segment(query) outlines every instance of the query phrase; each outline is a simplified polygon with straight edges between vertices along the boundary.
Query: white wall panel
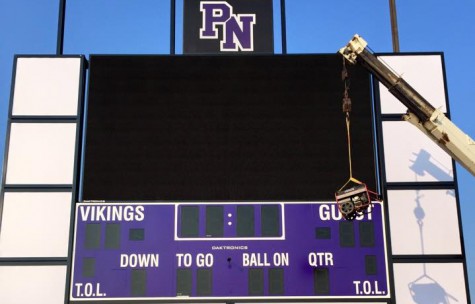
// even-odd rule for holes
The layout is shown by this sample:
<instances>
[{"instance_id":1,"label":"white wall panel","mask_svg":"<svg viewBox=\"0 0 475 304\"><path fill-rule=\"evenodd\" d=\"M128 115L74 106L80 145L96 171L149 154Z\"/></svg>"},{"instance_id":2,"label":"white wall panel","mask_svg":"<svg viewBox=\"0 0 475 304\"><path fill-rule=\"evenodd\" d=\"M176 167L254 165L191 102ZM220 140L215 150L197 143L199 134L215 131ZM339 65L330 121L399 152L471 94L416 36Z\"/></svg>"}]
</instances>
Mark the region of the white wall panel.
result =
<instances>
[{"instance_id":1,"label":"white wall panel","mask_svg":"<svg viewBox=\"0 0 475 304\"><path fill-rule=\"evenodd\" d=\"M80 85L81 58L18 58L15 79L15 85L12 112L12 115L78 115L78 100Z\"/></svg>"},{"instance_id":2,"label":"white wall panel","mask_svg":"<svg viewBox=\"0 0 475 304\"><path fill-rule=\"evenodd\" d=\"M455 193L453 190L390 190L387 195L388 199L391 233L392 252L397 255L416 254L444 254L449 255L462 253L461 248Z\"/></svg>"},{"instance_id":3,"label":"white wall panel","mask_svg":"<svg viewBox=\"0 0 475 304\"><path fill-rule=\"evenodd\" d=\"M428 264L416 263L403 264L394 264L396 303L412 304L431 303L448 303L467 304L466 289L462 263L426 263Z\"/></svg>"},{"instance_id":4,"label":"white wall panel","mask_svg":"<svg viewBox=\"0 0 475 304\"><path fill-rule=\"evenodd\" d=\"M66 276L66 266L0 266L0 303L9 304L23 304L27 303L44 304L60 304L64 303L65 284Z\"/></svg>"},{"instance_id":5,"label":"white wall panel","mask_svg":"<svg viewBox=\"0 0 475 304\"><path fill-rule=\"evenodd\" d=\"M399 75L424 97L426 100L436 108L440 108L442 112L446 112L446 104L444 79L442 63L442 59L440 55L415 55L413 56L405 55L399 56L379 56L378 58L386 63ZM401 103L380 83L381 112L384 114L399 113L405 113L407 108Z\"/></svg>"},{"instance_id":6,"label":"white wall panel","mask_svg":"<svg viewBox=\"0 0 475 304\"><path fill-rule=\"evenodd\" d=\"M6 181L7 184L73 184L76 132L76 123L12 123L11 126L8 154Z\"/></svg>"},{"instance_id":7,"label":"white wall panel","mask_svg":"<svg viewBox=\"0 0 475 304\"><path fill-rule=\"evenodd\" d=\"M402 121L385 121L383 124L383 140L386 174L386 178L387 182L415 182L438 181L453 181L453 170L451 157L418 129L410 123Z\"/></svg>"},{"instance_id":8,"label":"white wall panel","mask_svg":"<svg viewBox=\"0 0 475 304\"><path fill-rule=\"evenodd\" d=\"M0 236L0 257L66 257L68 254L69 230L72 194L69 192L53 193L55 192L31 192L27 193L15 192L6 192L4 195L3 207L2 228Z\"/></svg>"}]
</instances>

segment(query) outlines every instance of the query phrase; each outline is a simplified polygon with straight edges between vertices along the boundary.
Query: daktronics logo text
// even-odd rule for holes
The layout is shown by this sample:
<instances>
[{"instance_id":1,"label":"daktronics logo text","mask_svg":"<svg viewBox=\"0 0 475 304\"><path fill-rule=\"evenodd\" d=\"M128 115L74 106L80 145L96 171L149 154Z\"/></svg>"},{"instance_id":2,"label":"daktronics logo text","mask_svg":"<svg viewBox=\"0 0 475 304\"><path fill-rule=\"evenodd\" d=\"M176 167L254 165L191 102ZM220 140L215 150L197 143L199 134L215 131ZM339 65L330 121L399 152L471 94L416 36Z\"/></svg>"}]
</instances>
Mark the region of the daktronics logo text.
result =
<instances>
[{"instance_id":1,"label":"daktronics logo text","mask_svg":"<svg viewBox=\"0 0 475 304\"><path fill-rule=\"evenodd\" d=\"M200 10L202 14L202 25L200 31L200 39L219 39L218 31L222 29L223 37L220 43L220 51L254 51L254 27L256 23L256 14L233 14L233 7L225 1L202 1L200 4Z\"/></svg>"}]
</instances>

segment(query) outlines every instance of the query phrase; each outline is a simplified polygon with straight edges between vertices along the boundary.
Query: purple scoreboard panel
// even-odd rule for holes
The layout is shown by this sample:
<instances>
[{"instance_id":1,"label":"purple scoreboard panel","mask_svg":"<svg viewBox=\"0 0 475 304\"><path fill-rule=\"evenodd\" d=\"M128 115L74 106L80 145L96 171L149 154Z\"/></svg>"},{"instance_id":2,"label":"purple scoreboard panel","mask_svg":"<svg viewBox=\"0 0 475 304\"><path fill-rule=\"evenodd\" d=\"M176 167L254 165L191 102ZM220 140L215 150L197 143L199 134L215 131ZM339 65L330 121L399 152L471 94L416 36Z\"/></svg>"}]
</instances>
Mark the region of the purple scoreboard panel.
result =
<instances>
[{"instance_id":1,"label":"purple scoreboard panel","mask_svg":"<svg viewBox=\"0 0 475 304\"><path fill-rule=\"evenodd\" d=\"M341 299L345 298L378 299L389 297L389 282L388 278L384 215L381 204L375 203L370 213L352 222L341 219L335 203L331 202L184 202L110 203L77 203L76 214L74 251L70 298L72 302L121 300L128 301L162 301L174 302L214 300L325 299Z\"/></svg>"}]
</instances>

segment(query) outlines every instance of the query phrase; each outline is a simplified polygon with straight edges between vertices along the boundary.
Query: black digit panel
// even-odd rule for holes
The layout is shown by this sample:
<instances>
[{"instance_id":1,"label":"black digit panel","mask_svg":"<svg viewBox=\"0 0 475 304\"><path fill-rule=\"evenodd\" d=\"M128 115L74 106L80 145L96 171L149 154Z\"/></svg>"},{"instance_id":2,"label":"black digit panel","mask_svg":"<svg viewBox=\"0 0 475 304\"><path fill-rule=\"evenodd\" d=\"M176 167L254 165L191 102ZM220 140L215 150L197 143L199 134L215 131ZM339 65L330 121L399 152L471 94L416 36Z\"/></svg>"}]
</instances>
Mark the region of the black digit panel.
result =
<instances>
[{"instance_id":1,"label":"black digit panel","mask_svg":"<svg viewBox=\"0 0 475 304\"><path fill-rule=\"evenodd\" d=\"M375 243L374 238L374 226L373 222L360 222L359 224L360 244L361 247L374 247Z\"/></svg>"},{"instance_id":2,"label":"black digit panel","mask_svg":"<svg viewBox=\"0 0 475 304\"><path fill-rule=\"evenodd\" d=\"M315 269L314 270L314 290L316 295L326 295L330 293L329 274L329 270L326 268L317 268Z\"/></svg>"},{"instance_id":3,"label":"black digit panel","mask_svg":"<svg viewBox=\"0 0 475 304\"><path fill-rule=\"evenodd\" d=\"M206 206L206 237L222 237L223 235L224 227L223 210L223 206Z\"/></svg>"},{"instance_id":4,"label":"black digit panel","mask_svg":"<svg viewBox=\"0 0 475 304\"><path fill-rule=\"evenodd\" d=\"M181 216L180 221L181 225L180 234L181 237L199 237L199 206L181 206Z\"/></svg>"},{"instance_id":5,"label":"black digit panel","mask_svg":"<svg viewBox=\"0 0 475 304\"><path fill-rule=\"evenodd\" d=\"M347 164L341 160L347 157L346 140L334 140L347 135L339 103L342 87L339 75L341 71L341 55L249 56L91 56L83 187L83 200L156 200L175 201L272 200L276 201L309 200L325 201L332 200L335 187L347 178ZM352 112L352 139L360 144L353 146L353 173L374 190L375 184L370 79L363 67L351 67L352 99L361 100ZM126 171L128 178L122 178Z\"/></svg>"},{"instance_id":6,"label":"black digit panel","mask_svg":"<svg viewBox=\"0 0 475 304\"><path fill-rule=\"evenodd\" d=\"M263 295L264 293L264 272L262 268L250 268L248 272L248 287L249 295L252 296Z\"/></svg>"},{"instance_id":7,"label":"black digit panel","mask_svg":"<svg viewBox=\"0 0 475 304\"><path fill-rule=\"evenodd\" d=\"M86 249L97 249L100 247L101 235L101 228L100 224L87 224L86 227L85 243L84 245Z\"/></svg>"},{"instance_id":8,"label":"black digit panel","mask_svg":"<svg viewBox=\"0 0 475 304\"><path fill-rule=\"evenodd\" d=\"M131 295L134 296L145 296L146 292L147 280L147 275L146 270L142 269L132 269L131 272Z\"/></svg>"},{"instance_id":9,"label":"black digit panel","mask_svg":"<svg viewBox=\"0 0 475 304\"><path fill-rule=\"evenodd\" d=\"M340 246L343 247L353 247L355 246L355 242L354 227L353 222L346 221L342 221L339 226L340 242Z\"/></svg>"},{"instance_id":10,"label":"black digit panel","mask_svg":"<svg viewBox=\"0 0 475 304\"><path fill-rule=\"evenodd\" d=\"M318 239L331 239L331 228L329 227L317 227L315 230L315 238Z\"/></svg>"},{"instance_id":11,"label":"black digit panel","mask_svg":"<svg viewBox=\"0 0 475 304\"><path fill-rule=\"evenodd\" d=\"M269 294L272 295L283 295L284 293L284 269L282 268L270 268L268 273L269 281Z\"/></svg>"},{"instance_id":12,"label":"black digit panel","mask_svg":"<svg viewBox=\"0 0 475 304\"><path fill-rule=\"evenodd\" d=\"M108 223L107 225L106 223L105 238L105 248L108 249L119 249L120 247L120 224L114 223Z\"/></svg>"},{"instance_id":13,"label":"black digit panel","mask_svg":"<svg viewBox=\"0 0 475 304\"><path fill-rule=\"evenodd\" d=\"M202 269L202 268L197 270L197 295L200 296L208 296L212 295L212 285L213 287L212 280L213 276L212 275L212 269Z\"/></svg>"},{"instance_id":14,"label":"black digit panel","mask_svg":"<svg viewBox=\"0 0 475 304\"><path fill-rule=\"evenodd\" d=\"M369 275L376 275L377 273L377 257L374 255L366 255L365 258L365 266L366 274Z\"/></svg>"},{"instance_id":15,"label":"black digit panel","mask_svg":"<svg viewBox=\"0 0 475 304\"><path fill-rule=\"evenodd\" d=\"M190 296L192 291L192 274L191 269L177 269L176 284L176 292L177 296Z\"/></svg>"},{"instance_id":16,"label":"black digit panel","mask_svg":"<svg viewBox=\"0 0 475 304\"><path fill-rule=\"evenodd\" d=\"M96 259L94 258L83 258L82 272L82 276L85 277L94 277L95 275L95 271Z\"/></svg>"},{"instance_id":17,"label":"black digit panel","mask_svg":"<svg viewBox=\"0 0 475 304\"><path fill-rule=\"evenodd\" d=\"M263 205L261 208L261 235L265 237L275 237L280 236L280 214L278 205Z\"/></svg>"},{"instance_id":18,"label":"black digit panel","mask_svg":"<svg viewBox=\"0 0 475 304\"><path fill-rule=\"evenodd\" d=\"M142 228L133 228L129 229L129 240L132 241L143 241L145 238L145 230Z\"/></svg>"},{"instance_id":19,"label":"black digit panel","mask_svg":"<svg viewBox=\"0 0 475 304\"><path fill-rule=\"evenodd\" d=\"M240 206L237 206L237 231L236 233L238 237L251 237L255 235L254 214L254 206L248 205L244 205Z\"/></svg>"}]
</instances>

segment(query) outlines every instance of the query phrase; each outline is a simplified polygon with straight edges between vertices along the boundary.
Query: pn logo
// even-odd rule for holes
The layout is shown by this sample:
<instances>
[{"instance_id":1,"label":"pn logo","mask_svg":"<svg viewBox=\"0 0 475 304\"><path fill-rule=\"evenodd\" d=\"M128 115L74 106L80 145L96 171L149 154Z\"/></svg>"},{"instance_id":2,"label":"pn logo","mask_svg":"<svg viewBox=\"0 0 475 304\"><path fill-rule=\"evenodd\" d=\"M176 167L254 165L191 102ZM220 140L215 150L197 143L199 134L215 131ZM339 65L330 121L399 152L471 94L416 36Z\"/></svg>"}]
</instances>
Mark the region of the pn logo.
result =
<instances>
[{"instance_id":1,"label":"pn logo","mask_svg":"<svg viewBox=\"0 0 475 304\"><path fill-rule=\"evenodd\" d=\"M202 26L200 30L200 39L219 39L218 35L218 31L221 30L223 34L223 38L220 42L220 51L254 51L254 26L256 23L256 14L233 14L233 7L225 1L202 1L200 4L200 10L202 14Z\"/></svg>"}]
</instances>

